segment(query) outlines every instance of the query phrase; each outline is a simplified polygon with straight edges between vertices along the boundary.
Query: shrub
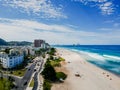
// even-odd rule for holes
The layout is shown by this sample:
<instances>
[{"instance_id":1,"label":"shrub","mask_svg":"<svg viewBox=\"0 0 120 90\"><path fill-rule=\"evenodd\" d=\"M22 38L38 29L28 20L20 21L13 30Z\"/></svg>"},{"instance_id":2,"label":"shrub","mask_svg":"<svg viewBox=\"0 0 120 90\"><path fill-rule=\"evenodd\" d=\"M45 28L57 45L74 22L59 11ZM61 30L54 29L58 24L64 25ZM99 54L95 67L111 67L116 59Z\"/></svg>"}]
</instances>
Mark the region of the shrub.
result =
<instances>
[{"instance_id":1,"label":"shrub","mask_svg":"<svg viewBox=\"0 0 120 90\"><path fill-rule=\"evenodd\" d=\"M48 80L44 80L43 86L43 90L51 90L51 86L52 86L50 82Z\"/></svg>"},{"instance_id":2,"label":"shrub","mask_svg":"<svg viewBox=\"0 0 120 90\"><path fill-rule=\"evenodd\" d=\"M65 59L61 57L59 57L60 62L61 61L65 61Z\"/></svg>"},{"instance_id":3,"label":"shrub","mask_svg":"<svg viewBox=\"0 0 120 90\"><path fill-rule=\"evenodd\" d=\"M21 72L17 73L20 74L21 74Z\"/></svg>"},{"instance_id":4,"label":"shrub","mask_svg":"<svg viewBox=\"0 0 120 90\"><path fill-rule=\"evenodd\" d=\"M65 73L61 72L56 72L56 76L59 81L61 77L64 81L67 77L67 75Z\"/></svg>"},{"instance_id":5,"label":"shrub","mask_svg":"<svg viewBox=\"0 0 120 90\"><path fill-rule=\"evenodd\" d=\"M42 57L45 58L45 54L43 54Z\"/></svg>"},{"instance_id":6,"label":"shrub","mask_svg":"<svg viewBox=\"0 0 120 90\"><path fill-rule=\"evenodd\" d=\"M53 60L54 59L52 55L50 55L50 60Z\"/></svg>"},{"instance_id":7,"label":"shrub","mask_svg":"<svg viewBox=\"0 0 120 90\"><path fill-rule=\"evenodd\" d=\"M10 74L13 74L12 70L11 72L10 70Z\"/></svg>"}]
</instances>

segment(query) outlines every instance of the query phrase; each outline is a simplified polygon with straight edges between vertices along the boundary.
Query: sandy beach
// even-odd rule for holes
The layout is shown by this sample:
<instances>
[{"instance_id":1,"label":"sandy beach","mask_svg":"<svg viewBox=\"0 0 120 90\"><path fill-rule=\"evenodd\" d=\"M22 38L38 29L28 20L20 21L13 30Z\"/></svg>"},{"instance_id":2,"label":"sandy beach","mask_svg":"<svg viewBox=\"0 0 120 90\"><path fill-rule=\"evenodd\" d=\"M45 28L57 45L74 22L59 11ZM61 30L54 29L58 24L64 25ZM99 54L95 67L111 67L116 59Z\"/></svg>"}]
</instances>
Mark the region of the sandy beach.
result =
<instances>
[{"instance_id":1,"label":"sandy beach","mask_svg":"<svg viewBox=\"0 0 120 90\"><path fill-rule=\"evenodd\" d=\"M63 63L61 68L59 69L64 72L68 75L68 76L66 80L65 79L64 83L58 84L53 84L52 89L53 90L120 90L120 77L117 76L109 72L97 67L96 66L91 64L92 63L89 63L77 53L64 49L57 49L58 54L65 59L65 63ZM75 76L75 75L77 71L80 75L80 77Z\"/></svg>"}]
</instances>

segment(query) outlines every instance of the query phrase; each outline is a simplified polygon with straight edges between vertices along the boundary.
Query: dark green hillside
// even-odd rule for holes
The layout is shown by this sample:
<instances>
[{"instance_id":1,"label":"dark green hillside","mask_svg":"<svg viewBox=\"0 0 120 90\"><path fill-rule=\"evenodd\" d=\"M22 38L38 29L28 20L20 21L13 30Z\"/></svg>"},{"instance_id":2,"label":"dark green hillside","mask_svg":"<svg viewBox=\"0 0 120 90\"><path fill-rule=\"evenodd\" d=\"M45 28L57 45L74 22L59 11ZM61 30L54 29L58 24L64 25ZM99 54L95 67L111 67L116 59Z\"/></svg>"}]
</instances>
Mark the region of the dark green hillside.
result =
<instances>
[{"instance_id":1,"label":"dark green hillside","mask_svg":"<svg viewBox=\"0 0 120 90\"><path fill-rule=\"evenodd\" d=\"M24 41L11 41L7 43L12 46L14 45L16 46L20 46L31 45L32 43L33 42Z\"/></svg>"},{"instance_id":2,"label":"dark green hillside","mask_svg":"<svg viewBox=\"0 0 120 90\"><path fill-rule=\"evenodd\" d=\"M0 45L7 45L7 42L4 40L0 38Z\"/></svg>"}]
</instances>

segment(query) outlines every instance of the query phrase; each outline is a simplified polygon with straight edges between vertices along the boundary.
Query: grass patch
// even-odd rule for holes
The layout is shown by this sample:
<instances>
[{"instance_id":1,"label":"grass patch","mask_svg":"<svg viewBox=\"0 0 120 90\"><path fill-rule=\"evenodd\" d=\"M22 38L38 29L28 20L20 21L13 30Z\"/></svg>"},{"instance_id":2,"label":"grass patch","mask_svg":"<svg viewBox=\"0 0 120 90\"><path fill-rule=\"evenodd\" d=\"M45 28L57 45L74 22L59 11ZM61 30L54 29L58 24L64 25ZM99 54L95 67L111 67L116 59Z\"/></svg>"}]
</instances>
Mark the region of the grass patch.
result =
<instances>
[{"instance_id":1,"label":"grass patch","mask_svg":"<svg viewBox=\"0 0 120 90\"><path fill-rule=\"evenodd\" d=\"M53 67L60 67L61 66L60 62L63 61L64 61L66 60L60 57L58 59L52 60L50 62Z\"/></svg>"},{"instance_id":2,"label":"grass patch","mask_svg":"<svg viewBox=\"0 0 120 90\"><path fill-rule=\"evenodd\" d=\"M13 88L13 83L10 81L4 78L2 79L0 79L0 90L11 90L12 86Z\"/></svg>"},{"instance_id":3,"label":"grass patch","mask_svg":"<svg viewBox=\"0 0 120 90\"><path fill-rule=\"evenodd\" d=\"M26 71L26 69L21 69L19 70L12 71L12 73L11 74L22 77L22 75L23 77Z\"/></svg>"},{"instance_id":4,"label":"grass patch","mask_svg":"<svg viewBox=\"0 0 120 90\"><path fill-rule=\"evenodd\" d=\"M59 57L60 62L61 61L65 61L65 59L61 57Z\"/></svg>"},{"instance_id":5,"label":"grass patch","mask_svg":"<svg viewBox=\"0 0 120 90\"><path fill-rule=\"evenodd\" d=\"M64 80L68 77L67 76L65 73L61 72L56 72L56 76L59 81L61 78Z\"/></svg>"},{"instance_id":6,"label":"grass patch","mask_svg":"<svg viewBox=\"0 0 120 90\"><path fill-rule=\"evenodd\" d=\"M32 79L32 81L30 83L29 87L33 87L34 85L34 79Z\"/></svg>"},{"instance_id":7,"label":"grass patch","mask_svg":"<svg viewBox=\"0 0 120 90\"><path fill-rule=\"evenodd\" d=\"M57 67L61 66L60 62L54 61L52 61L50 62L53 67Z\"/></svg>"},{"instance_id":8,"label":"grass patch","mask_svg":"<svg viewBox=\"0 0 120 90\"><path fill-rule=\"evenodd\" d=\"M43 86L43 90L51 90L52 85L48 80L44 80Z\"/></svg>"}]
</instances>

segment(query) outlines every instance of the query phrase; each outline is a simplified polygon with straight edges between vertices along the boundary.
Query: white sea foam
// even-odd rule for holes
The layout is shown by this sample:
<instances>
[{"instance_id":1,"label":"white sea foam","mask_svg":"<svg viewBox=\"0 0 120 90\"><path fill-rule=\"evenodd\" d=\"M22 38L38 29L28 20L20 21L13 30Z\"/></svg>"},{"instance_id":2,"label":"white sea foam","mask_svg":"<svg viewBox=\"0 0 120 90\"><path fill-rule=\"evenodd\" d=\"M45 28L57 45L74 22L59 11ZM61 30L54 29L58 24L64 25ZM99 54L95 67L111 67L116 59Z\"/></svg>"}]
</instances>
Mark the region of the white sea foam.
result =
<instances>
[{"instance_id":1,"label":"white sea foam","mask_svg":"<svg viewBox=\"0 0 120 90\"><path fill-rule=\"evenodd\" d=\"M96 53L88 52L87 51L77 50L76 49L72 49L72 51L74 51L82 54L89 59L89 58L92 58L92 60L97 60L98 61L98 60L106 61L108 59L112 61L114 61L117 62L118 60L120 60L120 57L117 56L112 56L112 55L101 55ZM90 59L91 60L91 59Z\"/></svg>"},{"instance_id":2,"label":"white sea foam","mask_svg":"<svg viewBox=\"0 0 120 90\"><path fill-rule=\"evenodd\" d=\"M95 53L87 52L83 51L81 51L79 52L90 57L95 60L100 60L105 61L105 59L102 55Z\"/></svg>"},{"instance_id":3,"label":"white sea foam","mask_svg":"<svg viewBox=\"0 0 120 90\"><path fill-rule=\"evenodd\" d=\"M108 55L103 55L104 57L117 60L120 60L120 57L116 56Z\"/></svg>"},{"instance_id":4,"label":"white sea foam","mask_svg":"<svg viewBox=\"0 0 120 90\"><path fill-rule=\"evenodd\" d=\"M79 50L75 49L71 49L72 51L79 52Z\"/></svg>"},{"instance_id":5,"label":"white sea foam","mask_svg":"<svg viewBox=\"0 0 120 90\"><path fill-rule=\"evenodd\" d=\"M87 57L90 56L88 57L93 59L91 60L100 60L105 61L105 58L101 55L96 53L88 52L80 50L73 49L71 50L82 54Z\"/></svg>"}]
</instances>

